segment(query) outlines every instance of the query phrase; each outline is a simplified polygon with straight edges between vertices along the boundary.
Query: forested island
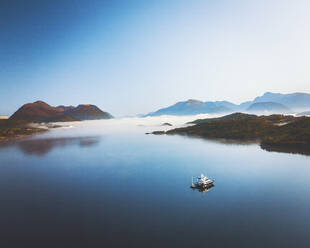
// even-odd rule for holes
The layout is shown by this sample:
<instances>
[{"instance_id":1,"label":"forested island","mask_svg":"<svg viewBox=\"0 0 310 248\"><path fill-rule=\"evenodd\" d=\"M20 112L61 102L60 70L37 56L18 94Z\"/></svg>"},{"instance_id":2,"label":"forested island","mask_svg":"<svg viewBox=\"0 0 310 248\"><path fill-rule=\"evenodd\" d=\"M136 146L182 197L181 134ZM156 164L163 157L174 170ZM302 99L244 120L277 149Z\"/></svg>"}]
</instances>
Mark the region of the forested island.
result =
<instances>
[{"instance_id":1,"label":"forested island","mask_svg":"<svg viewBox=\"0 0 310 248\"><path fill-rule=\"evenodd\" d=\"M201 137L206 138L224 139L240 141L245 141L254 140L259 142L262 148L269 150L282 150L288 152L293 152L306 154L310 154L310 117L296 117L289 115L281 115L259 116L240 113L235 113L233 114L217 118L201 119L188 124L194 124L194 125L182 128L178 128L166 131L155 131L154 134L166 134L171 135L176 134Z\"/></svg>"}]
</instances>

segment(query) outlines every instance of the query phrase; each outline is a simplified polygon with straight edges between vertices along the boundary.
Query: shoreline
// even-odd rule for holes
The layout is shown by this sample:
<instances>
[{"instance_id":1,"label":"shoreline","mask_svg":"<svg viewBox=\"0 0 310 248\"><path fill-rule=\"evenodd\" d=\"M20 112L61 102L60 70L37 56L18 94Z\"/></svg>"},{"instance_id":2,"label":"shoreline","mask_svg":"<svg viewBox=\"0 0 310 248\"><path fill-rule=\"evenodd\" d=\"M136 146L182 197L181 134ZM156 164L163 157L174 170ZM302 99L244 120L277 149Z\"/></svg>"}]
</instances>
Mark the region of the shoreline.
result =
<instances>
[{"instance_id":1,"label":"shoreline","mask_svg":"<svg viewBox=\"0 0 310 248\"><path fill-rule=\"evenodd\" d=\"M218 118L213 118L194 121L195 125L181 128L176 128L165 131L153 131L152 134L157 135L179 135L203 138L208 139L223 139L230 142L232 141L241 142L258 141L261 148L268 151L276 151L289 153L310 154L310 117L296 117L281 115L261 116L251 115L240 113L236 113Z\"/></svg>"},{"instance_id":2,"label":"shoreline","mask_svg":"<svg viewBox=\"0 0 310 248\"><path fill-rule=\"evenodd\" d=\"M29 137L34 135L37 134L46 132L53 128L59 127L58 125L54 125L50 126L51 125L42 124L38 125L34 123L18 122L12 122L6 119L1 119L0 122L0 142L1 144L10 142L11 141L17 140Z\"/></svg>"},{"instance_id":3,"label":"shoreline","mask_svg":"<svg viewBox=\"0 0 310 248\"><path fill-rule=\"evenodd\" d=\"M8 143L8 142L24 139L28 137L34 136L34 135L47 132L50 130L48 129L41 129L39 130L35 130L32 132L25 134L21 134L5 136L0 136L0 144Z\"/></svg>"}]
</instances>

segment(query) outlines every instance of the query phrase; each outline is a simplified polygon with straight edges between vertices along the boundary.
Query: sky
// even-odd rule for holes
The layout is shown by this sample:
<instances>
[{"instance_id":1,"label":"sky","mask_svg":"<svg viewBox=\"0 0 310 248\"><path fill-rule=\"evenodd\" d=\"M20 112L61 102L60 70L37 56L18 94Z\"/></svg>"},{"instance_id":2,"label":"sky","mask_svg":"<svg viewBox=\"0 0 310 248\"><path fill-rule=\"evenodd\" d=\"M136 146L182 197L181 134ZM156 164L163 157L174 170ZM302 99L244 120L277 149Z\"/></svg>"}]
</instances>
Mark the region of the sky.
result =
<instances>
[{"instance_id":1,"label":"sky","mask_svg":"<svg viewBox=\"0 0 310 248\"><path fill-rule=\"evenodd\" d=\"M61 105L77 105L81 103L92 103L116 116L122 116L146 113L189 99L208 100L226 100L238 103L249 100L267 91L284 93L299 92L310 92L310 1L302 0L141 0L0 0L0 115L10 115L24 103L42 100L54 106Z\"/></svg>"}]
</instances>

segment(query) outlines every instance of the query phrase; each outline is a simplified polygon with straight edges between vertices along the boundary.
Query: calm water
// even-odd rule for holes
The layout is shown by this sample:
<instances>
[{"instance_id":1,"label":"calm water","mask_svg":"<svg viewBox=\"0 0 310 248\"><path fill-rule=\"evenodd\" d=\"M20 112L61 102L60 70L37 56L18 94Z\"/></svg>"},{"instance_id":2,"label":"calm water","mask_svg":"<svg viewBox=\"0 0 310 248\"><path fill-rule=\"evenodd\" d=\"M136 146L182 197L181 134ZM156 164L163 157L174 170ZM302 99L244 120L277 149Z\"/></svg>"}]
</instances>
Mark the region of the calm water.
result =
<instances>
[{"instance_id":1,"label":"calm water","mask_svg":"<svg viewBox=\"0 0 310 248\"><path fill-rule=\"evenodd\" d=\"M121 121L113 120L74 124L78 127L55 130L49 133L0 147L0 194L1 198L0 211L1 215L0 247L193 247L197 245L216 247L310 247L310 156L268 152L255 145L243 145L223 144L212 141L175 136L164 136L144 135L146 131L162 129L140 121ZM189 189L191 176L203 173L215 179L215 186L209 192L203 193Z\"/></svg>"}]
</instances>

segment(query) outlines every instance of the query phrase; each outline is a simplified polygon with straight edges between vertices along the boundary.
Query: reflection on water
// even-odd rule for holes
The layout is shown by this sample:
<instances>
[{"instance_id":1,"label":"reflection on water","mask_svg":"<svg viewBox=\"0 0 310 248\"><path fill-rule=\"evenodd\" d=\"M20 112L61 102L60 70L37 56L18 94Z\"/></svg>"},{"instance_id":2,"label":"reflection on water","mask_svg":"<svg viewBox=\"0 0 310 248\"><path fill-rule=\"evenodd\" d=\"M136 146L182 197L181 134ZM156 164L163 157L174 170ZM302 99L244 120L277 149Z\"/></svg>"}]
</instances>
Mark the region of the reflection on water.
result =
<instances>
[{"instance_id":1,"label":"reflection on water","mask_svg":"<svg viewBox=\"0 0 310 248\"><path fill-rule=\"evenodd\" d=\"M259 144L259 140L255 139L244 140L238 139L233 139L217 138L202 138L207 140L223 144L230 145L246 145Z\"/></svg>"},{"instance_id":2,"label":"reflection on water","mask_svg":"<svg viewBox=\"0 0 310 248\"><path fill-rule=\"evenodd\" d=\"M70 129L59 129L25 140L16 141L6 145L0 151L0 193L1 199L0 210L2 227L0 237L0 247L27 247L36 248L75 247L136 247L192 247L207 243L213 247L221 247L310 248L310 205L309 156L265 152L257 145L246 145L224 144L208 140L166 135L162 136L144 135L151 128L139 118L139 123L120 120L81 122L73 123L78 127ZM189 190L191 176L200 174L207 171L216 181L215 187L193 191ZM295 187L288 187L288 182L292 182L293 177ZM136 127L141 123L147 127ZM104 142L99 138L104 136ZM161 119L157 123L163 123Z\"/></svg>"},{"instance_id":3,"label":"reflection on water","mask_svg":"<svg viewBox=\"0 0 310 248\"><path fill-rule=\"evenodd\" d=\"M261 143L260 140L255 139L243 140L234 139L216 138L209 138L198 136L189 136L180 134L181 136L191 138L197 138L217 143L228 145L250 145L255 144L259 145L262 149L269 152L273 152L286 153L295 154L310 155L310 146L308 145L269 145Z\"/></svg>"},{"instance_id":4,"label":"reflection on water","mask_svg":"<svg viewBox=\"0 0 310 248\"><path fill-rule=\"evenodd\" d=\"M192 187L190 188L194 191L196 191L196 190L202 193L203 195L208 192L211 191L214 186L215 185L211 185L209 186L197 188L192 188Z\"/></svg>"},{"instance_id":5,"label":"reflection on water","mask_svg":"<svg viewBox=\"0 0 310 248\"><path fill-rule=\"evenodd\" d=\"M288 145L271 145L261 144L260 147L265 150L269 152L275 152L288 153L295 154L310 155L310 146L306 146Z\"/></svg>"},{"instance_id":6,"label":"reflection on water","mask_svg":"<svg viewBox=\"0 0 310 248\"><path fill-rule=\"evenodd\" d=\"M262 149L267 151L269 152L273 152L288 153L295 154L310 155L310 146L308 145L267 145L262 143L261 144L259 140L238 140L220 139L210 139L212 140L220 143L229 145L230 144L234 145L235 144L242 145L259 144Z\"/></svg>"},{"instance_id":7,"label":"reflection on water","mask_svg":"<svg viewBox=\"0 0 310 248\"><path fill-rule=\"evenodd\" d=\"M99 144L100 140L101 137L97 136L95 137L70 137L50 138L32 139L20 140L20 141L8 144L8 146L15 146L19 148L23 153L27 155L44 156L46 155L54 149L58 147L62 147L77 145L80 147L89 147L94 146Z\"/></svg>"}]
</instances>

